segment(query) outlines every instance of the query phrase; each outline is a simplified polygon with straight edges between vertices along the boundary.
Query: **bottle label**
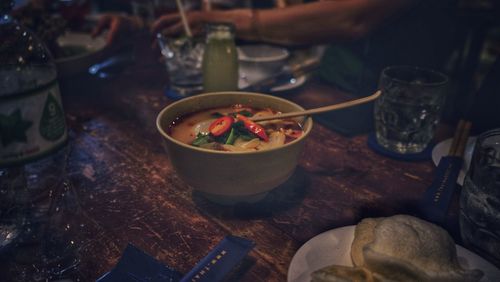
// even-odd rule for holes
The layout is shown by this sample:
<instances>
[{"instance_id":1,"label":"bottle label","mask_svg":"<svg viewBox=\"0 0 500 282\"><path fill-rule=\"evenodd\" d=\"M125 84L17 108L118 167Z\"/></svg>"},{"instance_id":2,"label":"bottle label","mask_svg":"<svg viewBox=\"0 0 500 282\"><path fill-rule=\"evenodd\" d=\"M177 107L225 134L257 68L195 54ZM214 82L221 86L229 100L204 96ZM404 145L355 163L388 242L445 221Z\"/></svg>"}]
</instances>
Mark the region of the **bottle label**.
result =
<instances>
[{"instance_id":1,"label":"bottle label","mask_svg":"<svg viewBox=\"0 0 500 282\"><path fill-rule=\"evenodd\" d=\"M16 98L0 102L0 167L27 162L50 153L64 144L67 138L67 131L64 114L62 107L58 84L55 82L50 86L31 93L28 95L20 95Z\"/></svg>"}]
</instances>

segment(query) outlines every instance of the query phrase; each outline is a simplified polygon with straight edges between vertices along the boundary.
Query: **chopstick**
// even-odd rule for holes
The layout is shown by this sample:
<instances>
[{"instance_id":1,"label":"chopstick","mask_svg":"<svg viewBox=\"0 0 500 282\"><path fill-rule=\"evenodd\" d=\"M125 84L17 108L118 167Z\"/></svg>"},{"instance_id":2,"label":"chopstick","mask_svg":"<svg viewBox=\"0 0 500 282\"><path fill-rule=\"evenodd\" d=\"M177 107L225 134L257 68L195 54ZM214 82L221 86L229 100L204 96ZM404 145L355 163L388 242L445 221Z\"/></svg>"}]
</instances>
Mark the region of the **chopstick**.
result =
<instances>
[{"instance_id":1,"label":"chopstick","mask_svg":"<svg viewBox=\"0 0 500 282\"><path fill-rule=\"evenodd\" d=\"M372 94L372 95L361 98L340 103L322 107L306 110L286 113L260 117L253 117L249 119L256 122L260 121L264 121L276 119L283 119L302 116L311 115L342 109L366 103L374 100L378 98L381 94L381 89Z\"/></svg>"},{"instance_id":2,"label":"chopstick","mask_svg":"<svg viewBox=\"0 0 500 282\"><path fill-rule=\"evenodd\" d=\"M472 124L470 121L467 121L463 119L462 118L459 122L455 131L453 139L449 149L448 156L463 157L463 156L469 135Z\"/></svg>"},{"instance_id":3,"label":"chopstick","mask_svg":"<svg viewBox=\"0 0 500 282\"><path fill-rule=\"evenodd\" d=\"M181 17L181 21L185 32L187 37L192 37L192 33L188 22L186 17L186 13L185 13L183 4L182 4L181 0L176 0L176 4Z\"/></svg>"}]
</instances>

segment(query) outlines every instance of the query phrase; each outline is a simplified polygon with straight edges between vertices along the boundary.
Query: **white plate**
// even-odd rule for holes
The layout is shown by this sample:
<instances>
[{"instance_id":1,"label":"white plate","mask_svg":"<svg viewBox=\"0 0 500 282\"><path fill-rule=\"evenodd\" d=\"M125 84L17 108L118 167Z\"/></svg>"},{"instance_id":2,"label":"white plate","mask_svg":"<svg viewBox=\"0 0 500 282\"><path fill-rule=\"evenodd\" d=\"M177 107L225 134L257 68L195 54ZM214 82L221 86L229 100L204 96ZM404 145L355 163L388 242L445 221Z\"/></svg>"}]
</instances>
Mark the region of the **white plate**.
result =
<instances>
[{"instance_id":1,"label":"white plate","mask_svg":"<svg viewBox=\"0 0 500 282\"><path fill-rule=\"evenodd\" d=\"M87 71L88 68L100 60L100 55L106 46L105 34L92 39L90 34L86 33L72 32L66 32L65 34L58 38L58 43L60 47L71 46L77 46L85 48L85 52L71 56L59 58L55 60L58 70L59 75L64 76L69 76Z\"/></svg>"},{"instance_id":2,"label":"white plate","mask_svg":"<svg viewBox=\"0 0 500 282\"><path fill-rule=\"evenodd\" d=\"M336 264L334 265L352 266L350 254L350 249L354 236L354 232L355 226L353 225L327 231L314 237L301 246L292 259L288 271L287 282L310 282L310 274L314 271L326 266ZM481 280L482 282L491 281L500 281L500 270L477 255L457 245L457 251L459 263L464 267L472 269L475 268L482 270L485 275Z\"/></svg>"},{"instance_id":3,"label":"white plate","mask_svg":"<svg viewBox=\"0 0 500 282\"><path fill-rule=\"evenodd\" d=\"M67 32L58 38L58 42L59 46L63 47L68 46L75 46L84 47L86 50L86 52L72 56L60 58L56 59L56 62L61 62L66 61L75 60L82 57L88 56L89 54L97 52L103 50L106 45L106 40L104 36L100 36L93 38L90 34L86 33L74 32Z\"/></svg>"},{"instance_id":4,"label":"white plate","mask_svg":"<svg viewBox=\"0 0 500 282\"><path fill-rule=\"evenodd\" d=\"M476 137L469 137L466 148L464 152L464 159L463 166L461 170L457 179L457 183L462 186L464 181L465 175L469 168L476 139ZM432 153L432 157L433 163L437 166L442 156L446 156L447 155L453 139L450 138L439 143L433 148Z\"/></svg>"},{"instance_id":5,"label":"white plate","mask_svg":"<svg viewBox=\"0 0 500 282\"><path fill-rule=\"evenodd\" d=\"M240 73L239 88L243 88L254 82L266 78L265 74L259 73L252 71L248 71L244 68L240 68ZM307 77L304 75L298 77L294 80L284 84L275 86L276 87L271 88L271 92L280 92L292 90L297 88L301 86L307 81Z\"/></svg>"}]
</instances>

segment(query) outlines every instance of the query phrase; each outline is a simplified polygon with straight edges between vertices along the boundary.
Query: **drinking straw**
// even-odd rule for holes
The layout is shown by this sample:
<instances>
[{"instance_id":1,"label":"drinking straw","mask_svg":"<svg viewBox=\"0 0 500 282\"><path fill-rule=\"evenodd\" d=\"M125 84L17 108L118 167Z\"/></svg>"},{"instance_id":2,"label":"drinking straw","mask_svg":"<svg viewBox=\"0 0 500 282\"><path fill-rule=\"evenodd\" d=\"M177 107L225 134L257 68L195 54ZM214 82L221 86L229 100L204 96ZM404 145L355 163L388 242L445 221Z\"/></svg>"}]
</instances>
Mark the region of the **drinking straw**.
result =
<instances>
[{"instance_id":1,"label":"drinking straw","mask_svg":"<svg viewBox=\"0 0 500 282\"><path fill-rule=\"evenodd\" d=\"M180 0L176 0L176 2L179 12L181 16L182 23L186 34L188 37L192 37L192 34L189 26L187 20L185 13L184 8Z\"/></svg>"}]
</instances>

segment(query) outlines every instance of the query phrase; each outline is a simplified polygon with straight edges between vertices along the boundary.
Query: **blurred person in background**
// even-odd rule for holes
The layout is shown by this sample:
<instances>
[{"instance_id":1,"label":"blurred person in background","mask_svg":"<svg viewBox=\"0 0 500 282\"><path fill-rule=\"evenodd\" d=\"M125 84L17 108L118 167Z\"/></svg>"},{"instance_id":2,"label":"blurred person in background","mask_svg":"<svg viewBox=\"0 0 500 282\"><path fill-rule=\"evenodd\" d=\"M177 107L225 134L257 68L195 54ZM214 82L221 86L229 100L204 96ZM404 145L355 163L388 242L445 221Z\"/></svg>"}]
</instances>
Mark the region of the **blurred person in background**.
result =
<instances>
[{"instance_id":1,"label":"blurred person in background","mask_svg":"<svg viewBox=\"0 0 500 282\"><path fill-rule=\"evenodd\" d=\"M379 75L383 67L389 65L406 64L442 70L452 50L454 36L454 9L457 5L454 0L429 1L407 0L396 1L390 0L372 1L368 0L334 0L330 1L313 1L279 8L263 9L244 8L201 10L191 10L187 12L187 19L194 33L202 32L204 24L210 22L229 22L235 25L237 38L241 39L290 46L299 46L321 44L330 45L323 58L319 73L322 78L351 93L359 95L367 95L376 88ZM105 16L94 31L98 34L109 27L108 39L111 44L120 34L136 29L146 28L144 24L139 18L109 16ZM148 28L154 33L160 32L172 36L181 34L183 29L179 13L168 13L158 17Z\"/></svg>"},{"instance_id":2,"label":"blurred person in background","mask_svg":"<svg viewBox=\"0 0 500 282\"><path fill-rule=\"evenodd\" d=\"M309 1L292 5L280 5L280 7L264 8L249 7L228 9L194 10L187 11L187 18L193 33L202 33L204 24L211 22L229 22L235 25L237 39L281 45L288 47L313 46L320 44L328 46L321 59L318 75L329 83L355 96L366 96L374 92L377 87L379 76L383 68L390 65L413 65L443 71L455 45L456 7L456 0L427 1L423 0L341 0ZM135 29L147 29L154 34L160 32L168 36L176 36L184 33L179 12L162 14L149 25L145 25L140 19L136 19L105 16L95 30L95 35L109 27L108 40L112 43L119 34ZM356 134L371 130L373 123L373 111L370 104L347 110L348 114L344 116L343 112L332 113L327 119L336 123L346 122L345 128L352 128L352 132L346 134Z\"/></svg>"}]
</instances>

